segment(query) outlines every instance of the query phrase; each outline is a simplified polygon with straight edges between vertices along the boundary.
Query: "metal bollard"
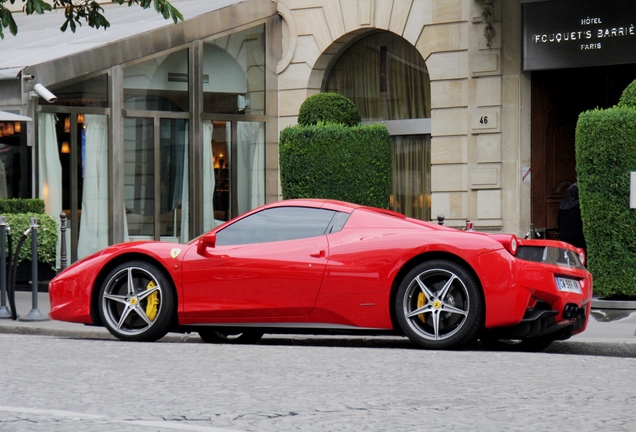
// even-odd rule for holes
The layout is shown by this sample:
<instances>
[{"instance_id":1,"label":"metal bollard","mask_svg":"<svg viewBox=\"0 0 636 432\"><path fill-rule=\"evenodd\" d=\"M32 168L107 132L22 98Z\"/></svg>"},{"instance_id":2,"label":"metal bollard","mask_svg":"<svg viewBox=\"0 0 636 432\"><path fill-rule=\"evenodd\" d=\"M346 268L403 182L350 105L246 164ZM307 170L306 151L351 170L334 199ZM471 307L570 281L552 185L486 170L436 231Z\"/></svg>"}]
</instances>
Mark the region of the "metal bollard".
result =
<instances>
[{"instance_id":1,"label":"metal bollard","mask_svg":"<svg viewBox=\"0 0 636 432\"><path fill-rule=\"evenodd\" d=\"M67 260L66 237L66 223L67 219L66 215L63 211L60 215L60 232L61 236L60 241L60 271L66 269L67 265Z\"/></svg>"},{"instance_id":2,"label":"metal bollard","mask_svg":"<svg viewBox=\"0 0 636 432\"><path fill-rule=\"evenodd\" d=\"M12 316L6 305L7 295L7 286L6 245L7 223L6 216L0 216L0 319L10 319Z\"/></svg>"},{"instance_id":3,"label":"metal bollard","mask_svg":"<svg viewBox=\"0 0 636 432\"><path fill-rule=\"evenodd\" d=\"M19 319L22 321L44 321L49 319L46 316L42 315L38 309L38 292L37 251L37 218L32 218L30 227L32 239L32 309L26 316Z\"/></svg>"},{"instance_id":4,"label":"metal bollard","mask_svg":"<svg viewBox=\"0 0 636 432\"><path fill-rule=\"evenodd\" d=\"M437 220L439 225L444 225L445 216L442 214L441 214L437 216Z\"/></svg>"}]
</instances>

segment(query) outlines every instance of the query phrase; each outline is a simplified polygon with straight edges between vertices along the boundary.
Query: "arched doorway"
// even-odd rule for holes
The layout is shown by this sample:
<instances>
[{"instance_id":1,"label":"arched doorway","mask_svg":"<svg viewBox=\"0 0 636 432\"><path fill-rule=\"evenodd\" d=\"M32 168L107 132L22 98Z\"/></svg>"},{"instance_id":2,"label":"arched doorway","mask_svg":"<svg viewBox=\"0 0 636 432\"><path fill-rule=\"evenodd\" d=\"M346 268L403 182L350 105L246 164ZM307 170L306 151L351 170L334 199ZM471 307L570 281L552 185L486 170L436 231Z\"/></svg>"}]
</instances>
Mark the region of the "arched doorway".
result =
<instances>
[{"instance_id":1,"label":"arched doorway","mask_svg":"<svg viewBox=\"0 0 636 432\"><path fill-rule=\"evenodd\" d=\"M430 78L422 56L409 42L391 32L378 32L361 37L351 44L332 62L322 90L342 94L355 102L362 116L363 122L382 122L386 124L393 140L393 174L391 202L392 209L409 216L430 221Z\"/></svg>"}]
</instances>

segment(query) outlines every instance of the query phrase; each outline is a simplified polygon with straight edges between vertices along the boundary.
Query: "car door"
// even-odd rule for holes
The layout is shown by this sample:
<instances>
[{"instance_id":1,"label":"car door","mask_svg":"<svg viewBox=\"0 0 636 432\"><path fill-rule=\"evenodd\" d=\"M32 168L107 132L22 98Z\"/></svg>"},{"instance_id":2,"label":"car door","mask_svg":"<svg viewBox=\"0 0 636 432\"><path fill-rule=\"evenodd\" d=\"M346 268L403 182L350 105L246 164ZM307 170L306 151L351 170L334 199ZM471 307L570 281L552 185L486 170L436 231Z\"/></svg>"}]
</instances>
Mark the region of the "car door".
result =
<instances>
[{"instance_id":1,"label":"car door","mask_svg":"<svg viewBox=\"0 0 636 432\"><path fill-rule=\"evenodd\" d=\"M252 317L269 318L306 315L313 309L318 295L328 259L328 243L325 233L336 212L317 208L297 207L275 207L247 216L214 233L213 245L190 249L183 265L184 289L183 304L185 317L231 318L245 318Z\"/></svg>"}]
</instances>

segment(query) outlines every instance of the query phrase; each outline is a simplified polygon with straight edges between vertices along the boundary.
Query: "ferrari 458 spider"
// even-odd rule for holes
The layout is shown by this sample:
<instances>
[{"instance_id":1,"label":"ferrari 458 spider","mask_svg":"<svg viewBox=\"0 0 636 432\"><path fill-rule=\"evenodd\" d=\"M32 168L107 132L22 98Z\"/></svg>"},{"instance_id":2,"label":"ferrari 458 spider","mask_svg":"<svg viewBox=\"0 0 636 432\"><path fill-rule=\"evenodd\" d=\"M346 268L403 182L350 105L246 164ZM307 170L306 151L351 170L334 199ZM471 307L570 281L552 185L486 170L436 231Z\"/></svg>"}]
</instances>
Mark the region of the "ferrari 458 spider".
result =
<instances>
[{"instance_id":1,"label":"ferrari 458 spider","mask_svg":"<svg viewBox=\"0 0 636 432\"><path fill-rule=\"evenodd\" d=\"M583 251L560 241L526 240L510 235L470 232L412 219L391 211L328 200L294 200L274 203L255 209L183 245L148 241L113 245L68 267L53 279L49 286L52 319L104 326L118 339L130 341L155 341L170 332L198 332L204 342L255 343L266 333L324 333L397 334L407 336L414 344L431 349L462 348L479 339L488 347L514 341L523 349L540 350L555 340L562 340L585 330L591 306L592 278L584 266Z\"/></svg>"}]
</instances>

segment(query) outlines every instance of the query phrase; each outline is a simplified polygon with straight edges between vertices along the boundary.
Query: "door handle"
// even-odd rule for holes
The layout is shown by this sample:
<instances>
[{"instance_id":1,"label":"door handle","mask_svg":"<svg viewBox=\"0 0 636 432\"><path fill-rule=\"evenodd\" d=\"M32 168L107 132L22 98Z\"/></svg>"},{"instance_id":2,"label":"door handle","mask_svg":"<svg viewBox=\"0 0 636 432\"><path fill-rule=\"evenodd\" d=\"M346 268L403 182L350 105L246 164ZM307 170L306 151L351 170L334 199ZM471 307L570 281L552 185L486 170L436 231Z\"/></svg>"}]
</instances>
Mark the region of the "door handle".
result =
<instances>
[{"instance_id":1,"label":"door handle","mask_svg":"<svg viewBox=\"0 0 636 432\"><path fill-rule=\"evenodd\" d=\"M310 255L311 257L320 258L324 258L326 257L326 253L325 250L320 250L319 252L315 253L311 253Z\"/></svg>"}]
</instances>

